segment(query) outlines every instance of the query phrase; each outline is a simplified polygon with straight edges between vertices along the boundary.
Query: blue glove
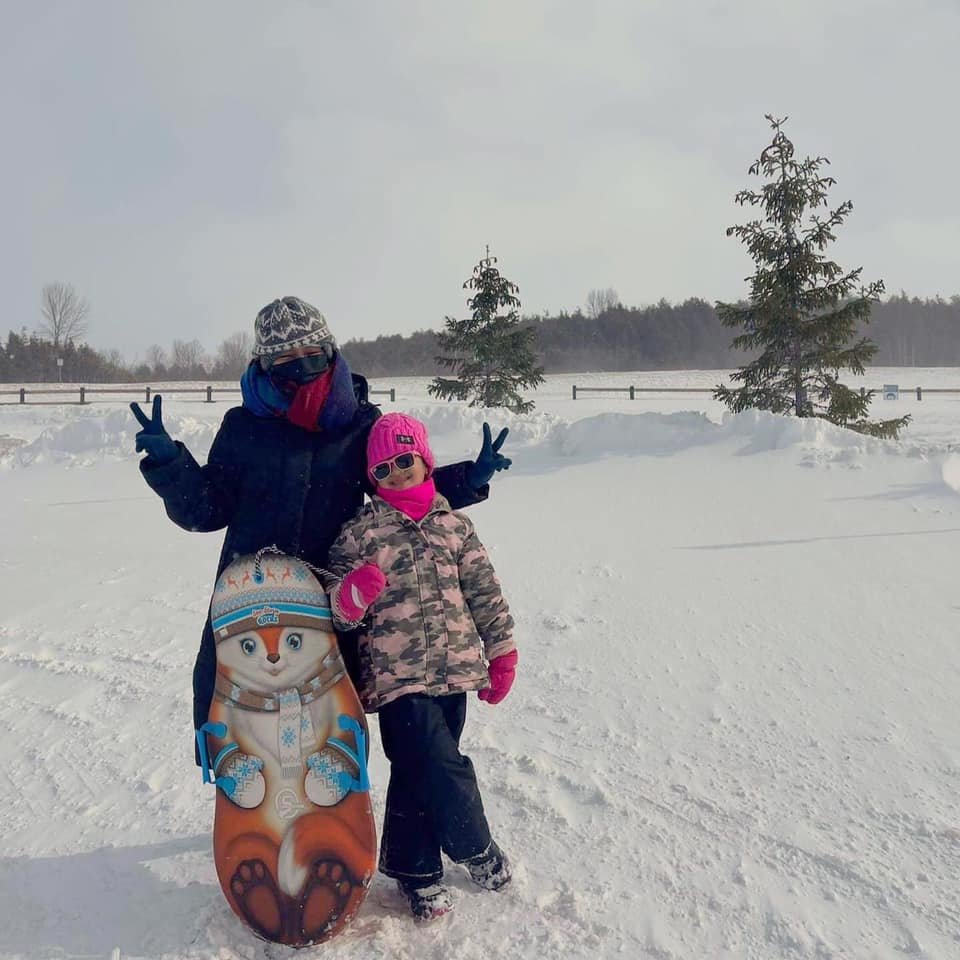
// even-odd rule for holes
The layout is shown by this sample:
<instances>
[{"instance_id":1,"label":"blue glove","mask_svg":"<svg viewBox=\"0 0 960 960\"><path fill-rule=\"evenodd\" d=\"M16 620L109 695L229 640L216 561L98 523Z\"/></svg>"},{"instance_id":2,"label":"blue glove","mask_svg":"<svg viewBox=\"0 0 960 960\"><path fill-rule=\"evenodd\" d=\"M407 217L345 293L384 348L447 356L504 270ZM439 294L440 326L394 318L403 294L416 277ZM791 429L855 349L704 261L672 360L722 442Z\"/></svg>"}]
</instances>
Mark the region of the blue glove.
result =
<instances>
[{"instance_id":1,"label":"blue glove","mask_svg":"<svg viewBox=\"0 0 960 960\"><path fill-rule=\"evenodd\" d=\"M161 411L161 395L157 394L153 399L152 418L146 416L136 401L130 404L131 410L142 428L135 436L136 452L146 452L148 458L157 464L169 463L179 455L179 447L170 437L163 426Z\"/></svg>"},{"instance_id":2,"label":"blue glove","mask_svg":"<svg viewBox=\"0 0 960 960\"><path fill-rule=\"evenodd\" d=\"M503 428L494 442L491 438L491 428L486 421L483 425L483 444L476 462L467 467L466 478L469 483L476 491L487 484L496 472L510 467L512 461L498 452L509 432L508 428Z\"/></svg>"}]
</instances>

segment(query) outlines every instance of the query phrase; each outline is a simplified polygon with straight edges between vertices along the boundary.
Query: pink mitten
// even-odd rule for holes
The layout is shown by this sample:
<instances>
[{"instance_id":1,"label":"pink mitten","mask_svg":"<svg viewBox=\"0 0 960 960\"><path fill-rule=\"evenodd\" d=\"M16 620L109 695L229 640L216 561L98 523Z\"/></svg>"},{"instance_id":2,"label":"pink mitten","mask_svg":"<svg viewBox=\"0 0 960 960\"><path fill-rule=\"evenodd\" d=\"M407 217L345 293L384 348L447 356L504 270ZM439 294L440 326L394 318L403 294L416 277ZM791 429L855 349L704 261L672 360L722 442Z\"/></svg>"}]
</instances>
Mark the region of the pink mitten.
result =
<instances>
[{"instance_id":1,"label":"pink mitten","mask_svg":"<svg viewBox=\"0 0 960 960\"><path fill-rule=\"evenodd\" d=\"M490 687L483 689L478 692L479 699L486 701L492 705L500 703L507 696L515 679L518 656L517 650L508 653L495 658L489 664Z\"/></svg>"},{"instance_id":2,"label":"pink mitten","mask_svg":"<svg viewBox=\"0 0 960 960\"><path fill-rule=\"evenodd\" d=\"M367 609L383 591L386 585L386 579L380 569L374 563L366 563L347 574L334 592L334 600L338 611L346 621L353 622L362 619Z\"/></svg>"}]
</instances>

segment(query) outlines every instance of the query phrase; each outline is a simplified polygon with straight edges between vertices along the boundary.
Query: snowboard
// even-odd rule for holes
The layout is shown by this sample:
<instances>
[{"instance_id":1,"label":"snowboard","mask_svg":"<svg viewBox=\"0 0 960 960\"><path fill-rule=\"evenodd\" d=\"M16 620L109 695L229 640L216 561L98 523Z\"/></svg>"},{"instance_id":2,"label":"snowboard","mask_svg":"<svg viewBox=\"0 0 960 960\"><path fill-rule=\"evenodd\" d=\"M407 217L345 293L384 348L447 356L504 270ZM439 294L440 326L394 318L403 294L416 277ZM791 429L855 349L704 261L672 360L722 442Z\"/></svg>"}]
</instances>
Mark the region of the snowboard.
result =
<instances>
[{"instance_id":1,"label":"snowboard","mask_svg":"<svg viewBox=\"0 0 960 960\"><path fill-rule=\"evenodd\" d=\"M356 914L368 891L376 866L376 835L367 774L367 730L364 714L345 667L333 629L328 597L317 577L302 560L279 553L262 551L233 561L217 579L210 610L217 657L215 693L208 720L196 733L205 782L216 784L213 847L217 873L225 897L236 915L262 939L297 947L321 943L339 934Z\"/></svg>"}]
</instances>

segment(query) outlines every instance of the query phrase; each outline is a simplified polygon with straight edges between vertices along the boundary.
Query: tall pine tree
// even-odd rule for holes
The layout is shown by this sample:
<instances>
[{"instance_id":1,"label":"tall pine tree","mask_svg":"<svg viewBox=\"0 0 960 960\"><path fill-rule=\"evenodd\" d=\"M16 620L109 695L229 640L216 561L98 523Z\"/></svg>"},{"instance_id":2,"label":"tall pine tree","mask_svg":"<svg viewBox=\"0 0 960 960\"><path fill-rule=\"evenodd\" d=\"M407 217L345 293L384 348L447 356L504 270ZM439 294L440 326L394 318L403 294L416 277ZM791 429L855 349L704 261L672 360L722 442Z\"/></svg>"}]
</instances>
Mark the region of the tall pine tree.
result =
<instances>
[{"instance_id":1,"label":"tall pine tree","mask_svg":"<svg viewBox=\"0 0 960 960\"><path fill-rule=\"evenodd\" d=\"M536 330L520 328L518 287L501 275L496 267L497 258L490 256L488 247L487 254L477 265L463 287L474 292L466 304L473 314L467 319L445 318L445 331L437 334L438 347L445 353L434 358L442 368L453 371L455 378L436 377L428 387L428 393L439 398L469 400L471 406L504 407L515 413L528 413L534 408L534 402L523 399L519 390L536 386L543 382L543 368L537 365L537 358L533 348Z\"/></svg>"},{"instance_id":2,"label":"tall pine tree","mask_svg":"<svg viewBox=\"0 0 960 960\"><path fill-rule=\"evenodd\" d=\"M785 120L768 115L774 138L748 170L767 179L759 191L741 190L735 198L738 205L760 206L764 218L726 229L745 243L756 266L748 304L717 303L718 316L725 326L743 328L732 346L760 354L731 376L741 387L717 386L714 396L735 411L756 408L803 417L821 417L839 425L879 437L895 438L910 416L882 421L869 421L867 415L873 392L854 391L838 381L842 369L863 376L866 362L877 352L875 343L858 334L859 325L869 323L871 306L885 289L881 280L864 287L860 282L862 267L846 273L823 253L835 238L834 231L853 209L850 200L830 211L826 194L836 181L819 171L829 160L823 157L794 160L794 146L781 129ZM826 216L808 212L827 206Z\"/></svg>"}]
</instances>

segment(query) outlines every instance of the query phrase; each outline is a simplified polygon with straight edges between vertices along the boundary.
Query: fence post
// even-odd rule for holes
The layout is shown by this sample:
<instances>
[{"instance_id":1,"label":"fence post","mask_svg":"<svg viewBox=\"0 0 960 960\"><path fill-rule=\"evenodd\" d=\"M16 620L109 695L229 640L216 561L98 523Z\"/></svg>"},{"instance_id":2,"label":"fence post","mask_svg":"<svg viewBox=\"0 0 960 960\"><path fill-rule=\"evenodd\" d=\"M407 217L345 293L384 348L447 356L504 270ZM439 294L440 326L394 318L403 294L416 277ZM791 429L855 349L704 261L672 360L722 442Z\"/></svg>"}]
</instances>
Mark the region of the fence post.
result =
<instances>
[{"instance_id":1,"label":"fence post","mask_svg":"<svg viewBox=\"0 0 960 960\"><path fill-rule=\"evenodd\" d=\"M922 400L922 395L921 388L919 385L916 389L917 400L920 401Z\"/></svg>"},{"instance_id":2,"label":"fence post","mask_svg":"<svg viewBox=\"0 0 960 960\"><path fill-rule=\"evenodd\" d=\"M25 398L26 392L25 388L21 387L19 393L19 400L20 404L25 404Z\"/></svg>"},{"instance_id":3,"label":"fence post","mask_svg":"<svg viewBox=\"0 0 960 960\"><path fill-rule=\"evenodd\" d=\"M395 388L390 388L390 398L391 402L395 402Z\"/></svg>"},{"instance_id":4,"label":"fence post","mask_svg":"<svg viewBox=\"0 0 960 960\"><path fill-rule=\"evenodd\" d=\"M629 390L629 398L631 401L635 399L635 389L634 385L630 385Z\"/></svg>"},{"instance_id":5,"label":"fence post","mask_svg":"<svg viewBox=\"0 0 960 960\"><path fill-rule=\"evenodd\" d=\"M572 399L575 401L577 398L577 389L576 385L572 385Z\"/></svg>"},{"instance_id":6,"label":"fence post","mask_svg":"<svg viewBox=\"0 0 960 960\"><path fill-rule=\"evenodd\" d=\"M79 393L80 397L79 401L80 405L85 404L85 387L81 386L79 389Z\"/></svg>"},{"instance_id":7,"label":"fence post","mask_svg":"<svg viewBox=\"0 0 960 960\"><path fill-rule=\"evenodd\" d=\"M146 386L145 400L148 405L151 399L151 390L150 386Z\"/></svg>"},{"instance_id":8,"label":"fence post","mask_svg":"<svg viewBox=\"0 0 960 960\"><path fill-rule=\"evenodd\" d=\"M206 392L207 396L206 402L211 403L213 402L212 397L212 386L208 385L206 388Z\"/></svg>"}]
</instances>

